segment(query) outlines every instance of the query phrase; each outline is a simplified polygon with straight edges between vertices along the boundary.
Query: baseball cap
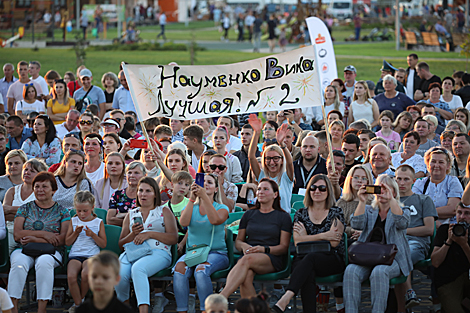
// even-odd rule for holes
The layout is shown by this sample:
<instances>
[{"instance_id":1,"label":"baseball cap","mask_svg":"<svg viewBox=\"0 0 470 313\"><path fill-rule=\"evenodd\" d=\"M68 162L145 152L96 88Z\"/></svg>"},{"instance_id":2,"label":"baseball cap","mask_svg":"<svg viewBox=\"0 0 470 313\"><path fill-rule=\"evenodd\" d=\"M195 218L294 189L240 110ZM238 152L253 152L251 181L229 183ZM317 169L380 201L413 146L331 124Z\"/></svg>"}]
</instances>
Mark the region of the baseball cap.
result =
<instances>
[{"instance_id":1,"label":"baseball cap","mask_svg":"<svg viewBox=\"0 0 470 313\"><path fill-rule=\"evenodd\" d=\"M106 124L110 124L116 126L119 130L120 128L120 124L115 120L111 118L107 118L109 119L105 119L103 122L102 121L100 125L103 126Z\"/></svg>"},{"instance_id":2,"label":"baseball cap","mask_svg":"<svg viewBox=\"0 0 470 313\"><path fill-rule=\"evenodd\" d=\"M352 65L349 65L344 68L344 72L349 71L353 71L351 72L357 73L357 72L356 68Z\"/></svg>"},{"instance_id":3,"label":"baseball cap","mask_svg":"<svg viewBox=\"0 0 470 313\"><path fill-rule=\"evenodd\" d=\"M88 69L85 69L81 70L79 74L80 78L86 77L90 77L91 79L92 75L92 72Z\"/></svg>"}]
</instances>

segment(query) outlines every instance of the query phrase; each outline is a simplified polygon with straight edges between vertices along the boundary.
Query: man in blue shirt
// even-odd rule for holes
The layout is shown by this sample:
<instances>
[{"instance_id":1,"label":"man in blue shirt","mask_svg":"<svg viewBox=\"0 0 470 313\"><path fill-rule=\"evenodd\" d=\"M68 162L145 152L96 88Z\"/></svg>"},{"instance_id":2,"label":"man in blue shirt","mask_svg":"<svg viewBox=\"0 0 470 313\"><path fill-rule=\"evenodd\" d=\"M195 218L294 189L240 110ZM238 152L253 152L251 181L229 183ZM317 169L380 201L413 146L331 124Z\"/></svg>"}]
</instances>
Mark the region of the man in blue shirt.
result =
<instances>
[{"instance_id":1,"label":"man in blue shirt","mask_svg":"<svg viewBox=\"0 0 470 313\"><path fill-rule=\"evenodd\" d=\"M120 81L121 85L115 92L113 100L113 105L111 106L115 109L120 109L124 112L130 111L135 112L136 112L136 110L130 93L128 84L125 76L124 71L120 71L118 77Z\"/></svg>"},{"instance_id":2,"label":"man in blue shirt","mask_svg":"<svg viewBox=\"0 0 470 313\"><path fill-rule=\"evenodd\" d=\"M11 150L20 149L24 141L31 136L31 130L24 127L22 119L19 116L13 115L8 117L6 123L6 127L8 135L8 146Z\"/></svg>"},{"instance_id":3,"label":"man in blue shirt","mask_svg":"<svg viewBox=\"0 0 470 313\"><path fill-rule=\"evenodd\" d=\"M14 72L14 65L10 63L6 63L3 67L4 76L0 81L0 93L3 99L4 111L4 112L7 112L7 100L8 102L7 93L9 88L14 82L18 80L18 79L13 76Z\"/></svg>"}]
</instances>

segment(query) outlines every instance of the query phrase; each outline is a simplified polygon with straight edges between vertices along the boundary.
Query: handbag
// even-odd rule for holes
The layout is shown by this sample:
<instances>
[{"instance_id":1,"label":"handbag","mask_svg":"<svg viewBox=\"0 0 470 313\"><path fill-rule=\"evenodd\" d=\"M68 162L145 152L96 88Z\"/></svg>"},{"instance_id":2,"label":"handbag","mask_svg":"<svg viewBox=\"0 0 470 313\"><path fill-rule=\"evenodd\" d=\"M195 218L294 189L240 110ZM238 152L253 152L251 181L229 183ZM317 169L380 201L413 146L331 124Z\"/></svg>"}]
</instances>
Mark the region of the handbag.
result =
<instances>
[{"instance_id":1,"label":"handbag","mask_svg":"<svg viewBox=\"0 0 470 313\"><path fill-rule=\"evenodd\" d=\"M302 256L315 252L327 252L331 251L331 245L329 241L308 241L306 242L299 242L296 247L296 252L298 256Z\"/></svg>"},{"instance_id":2,"label":"handbag","mask_svg":"<svg viewBox=\"0 0 470 313\"><path fill-rule=\"evenodd\" d=\"M48 243L44 243L32 242L33 243L28 243L22 247L22 253L28 256L35 258L45 254L48 254L52 256L56 262L58 262L61 267L63 264L62 262L58 260L55 256L56 249L52 244Z\"/></svg>"},{"instance_id":3,"label":"handbag","mask_svg":"<svg viewBox=\"0 0 470 313\"><path fill-rule=\"evenodd\" d=\"M191 247L187 246L186 253L184 261L188 267L192 267L205 262L207 261L208 255L211 249L212 244L214 235L214 230L215 226L213 225L212 231L211 240L209 245L203 244L198 245Z\"/></svg>"},{"instance_id":4,"label":"handbag","mask_svg":"<svg viewBox=\"0 0 470 313\"><path fill-rule=\"evenodd\" d=\"M123 245L128 261L132 263L147 255L153 254L149 244L145 241L141 244L139 245L136 245L133 241Z\"/></svg>"},{"instance_id":5,"label":"handbag","mask_svg":"<svg viewBox=\"0 0 470 313\"><path fill-rule=\"evenodd\" d=\"M90 92L93 88L93 84L88 91L86 93L80 100L76 101L75 105L75 109L80 112L81 112L84 106L86 97L87 97ZM89 103L87 101L87 107Z\"/></svg>"},{"instance_id":6,"label":"handbag","mask_svg":"<svg viewBox=\"0 0 470 313\"><path fill-rule=\"evenodd\" d=\"M385 238L383 229L379 227L375 227L372 231L367 238L365 242L361 242L357 241L350 246L348 250L349 262L353 264L365 266L372 267L379 265L391 265L398 251L396 244L386 244L384 238ZM379 242L370 242L371 238L373 234L376 230L379 230L382 236L382 240Z\"/></svg>"}]
</instances>

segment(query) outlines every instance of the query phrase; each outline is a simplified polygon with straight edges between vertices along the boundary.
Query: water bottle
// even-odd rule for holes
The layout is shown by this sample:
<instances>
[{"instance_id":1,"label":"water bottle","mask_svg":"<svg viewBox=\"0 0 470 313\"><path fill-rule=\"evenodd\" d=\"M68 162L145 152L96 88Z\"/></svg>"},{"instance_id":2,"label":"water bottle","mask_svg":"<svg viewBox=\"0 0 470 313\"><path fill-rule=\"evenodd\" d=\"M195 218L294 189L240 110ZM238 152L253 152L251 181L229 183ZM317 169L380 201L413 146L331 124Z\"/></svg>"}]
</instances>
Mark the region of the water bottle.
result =
<instances>
[{"instance_id":1,"label":"water bottle","mask_svg":"<svg viewBox=\"0 0 470 313\"><path fill-rule=\"evenodd\" d=\"M254 193L252 189L248 189L246 198L247 200L247 204L250 205L255 205L256 201L256 198L254 197Z\"/></svg>"}]
</instances>

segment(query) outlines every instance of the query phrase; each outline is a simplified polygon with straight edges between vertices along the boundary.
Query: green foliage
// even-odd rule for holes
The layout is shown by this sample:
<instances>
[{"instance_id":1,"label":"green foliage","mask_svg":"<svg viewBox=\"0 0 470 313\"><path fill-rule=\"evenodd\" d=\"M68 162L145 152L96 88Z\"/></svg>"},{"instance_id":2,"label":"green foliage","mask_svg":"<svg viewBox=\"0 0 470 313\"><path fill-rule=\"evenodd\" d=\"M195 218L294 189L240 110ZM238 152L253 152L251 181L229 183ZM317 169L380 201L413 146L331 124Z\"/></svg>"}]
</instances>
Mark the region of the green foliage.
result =
<instances>
[{"instance_id":1,"label":"green foliage","mask_svg":"<svg viewBox=\"0 0 470 313\"><path fill-rule=\"evenodd\" d=\"M166 42L162 45L157 42L154 43L146 42L144 43L122 44L105 45L95 46L91 46L86 49L89 51L187 51L188 49L187 45L170 42ZM199 50L204 50L206 48L198 47Z\"/></svg>"},{"instance_id":2,"label":"green foliage","mask_svg":"<svg viewBox=\"0 0 470 313\"><path fill-rule=\"evenodd\" d=\"M86 58L86 50L85 52L86 47L86 43L85 38L81 37L79 33L78 32L75 36L76 42L73 49L75 50L76 60L76 66L78 67L85 64Z\"/></svg>"},{"instance_id":3,"label":"green foliage","mask_svg":"<svg viewBox=\"0 0 470 313\"><path fill-rule=\"evenodd\" d=\"M468 60L470 56L470 34L468 34L467 37L466 41L459 46L463 49L460 51L460 55L465 56L466 58L466 70L468 70Z\"/></svg>"}]
</instances>

